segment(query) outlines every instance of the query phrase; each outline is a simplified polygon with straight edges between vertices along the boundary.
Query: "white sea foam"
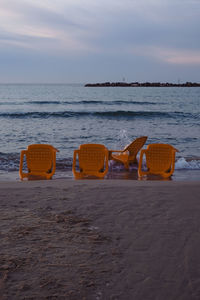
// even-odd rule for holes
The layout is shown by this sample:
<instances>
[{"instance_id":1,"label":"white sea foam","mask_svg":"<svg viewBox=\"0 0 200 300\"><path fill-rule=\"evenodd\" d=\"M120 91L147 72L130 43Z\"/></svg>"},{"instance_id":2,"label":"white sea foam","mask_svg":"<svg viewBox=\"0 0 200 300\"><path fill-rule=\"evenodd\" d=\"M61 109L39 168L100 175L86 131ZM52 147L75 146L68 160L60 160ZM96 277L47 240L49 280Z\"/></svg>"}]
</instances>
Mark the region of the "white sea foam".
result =
<instances>
[{"instance_id":1,"label":"white sea foam","mask_svg":"<svg viewBox=\"0 0 200 300\"><path fill-rule=\"evenodd\" d=\"M200 169L200 160L196 160L186 161L185 158L181 157L183 158L178 159L176 163L175 164L175 168L176 170L183 169L198 170Z\"/></svg>"},{"instance_id":2,"label":"white sea foam","mask_svg":"<svg viewBox=\"0 0 200 300\"><path fill-rule=\"evenodd\" d=\"M187 161L186 159L182 157L177 160L175 164L175 170L182 170L186 169L191 170L200 170L200 160L191 160ZM109 165L111 169L118 171L124 170L124 166L122 164L118 164L114 161L109 161ZM143 163L142 164L144 169L146 169L146 158L144 155L143 159ZM138 166L136 165L132 165L130 168L130 170L133 170L138 168ZM137 157L138 163L139 161L139 154Z\"/></svg>"}]
</instances>

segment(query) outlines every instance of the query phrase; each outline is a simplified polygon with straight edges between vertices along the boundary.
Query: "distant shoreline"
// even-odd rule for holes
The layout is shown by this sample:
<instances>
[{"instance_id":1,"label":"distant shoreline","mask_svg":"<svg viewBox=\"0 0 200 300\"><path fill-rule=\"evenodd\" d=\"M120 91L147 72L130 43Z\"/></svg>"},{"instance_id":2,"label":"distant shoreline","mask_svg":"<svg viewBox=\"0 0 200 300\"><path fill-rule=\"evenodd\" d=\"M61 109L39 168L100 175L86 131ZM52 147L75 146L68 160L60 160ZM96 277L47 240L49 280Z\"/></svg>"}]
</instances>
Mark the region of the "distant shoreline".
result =
<instances>
[{"instance_id":1,"label":"distant shoreline","mask_svg":"<svg viewBox=\"0 0 200 300\"><path fill-rule=\"evenodd\" d=\"M176 84L172 83L150 82L143 82L145 83L135 82L130 83L122 82L106 82L102 83L89 83L85 84L85 87L200 87L200 83L193 82L179 83Z\"/></svg>"}]
</instances>

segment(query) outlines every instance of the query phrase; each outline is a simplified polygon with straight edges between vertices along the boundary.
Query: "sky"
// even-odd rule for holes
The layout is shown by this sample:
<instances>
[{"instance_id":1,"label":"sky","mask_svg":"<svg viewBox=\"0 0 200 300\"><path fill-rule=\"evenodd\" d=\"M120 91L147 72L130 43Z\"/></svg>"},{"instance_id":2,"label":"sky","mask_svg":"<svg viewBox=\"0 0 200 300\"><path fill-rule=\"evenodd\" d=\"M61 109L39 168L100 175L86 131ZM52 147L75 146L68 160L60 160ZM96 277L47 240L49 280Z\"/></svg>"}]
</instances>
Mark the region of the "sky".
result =
<instances>
[{"instance_id":1,"label":"sky","mask_svg":"<svg viewBox=\"0 0 200 300\"><path fill-rule=\"evenodd\" d=\"M55 0L0 0L0 83L90 83L110 81L143 82L173 82L173 83L190 81L195 82L200 82L200 0Z\"/></svg>"}]
</instances>

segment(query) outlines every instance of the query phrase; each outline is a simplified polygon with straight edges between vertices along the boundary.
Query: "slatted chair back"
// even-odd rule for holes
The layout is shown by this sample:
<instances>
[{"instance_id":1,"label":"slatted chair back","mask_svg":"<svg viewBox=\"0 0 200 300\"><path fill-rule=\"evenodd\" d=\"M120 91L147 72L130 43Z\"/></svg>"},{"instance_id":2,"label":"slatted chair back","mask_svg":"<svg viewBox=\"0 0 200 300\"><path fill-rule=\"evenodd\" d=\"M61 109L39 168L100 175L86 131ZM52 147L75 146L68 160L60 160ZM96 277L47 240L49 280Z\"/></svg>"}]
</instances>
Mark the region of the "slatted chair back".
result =
<instances>
[{"instance_id":1,"label":"slatted chair back","mask_svg":"<svg viewBox=\"0 0 200 300\"><path fill-rule=\"evenodd\" d=\"M50 179L53 175L55 173L56 163L56 152L59 151L52 146L47 144L32 144L27 147L27 150L23 150L21 151L20 162L20 178L22 179L26 177L34 176L41 176L47 178L45 179ZM24 157L25 155L28 172L24 174L23 169Z\"/></svg>"},{"instance_id":2,"label":"slatted chair back","mask_svg":"<svg viewBox=\"0 0 200 300\"><path fill-rule=\"evenodd\" d=\"M150 174L158 174L166 178L170 177L173 174L175 166L175 154L179 151L172 146L173 145L165 144L149 144L146 149L141 150L139 163L138 172L139 177ZM147 170L145 171L142 170L142 166L143 158L144 154L146 157L146 164Z\"/></svg>"},{"instance_id":3,"label":"slatted chair back","mask_svg":"<svg viewBox=\"0 0 200 300\"><path fill-rule=\"evenodd\" d=\"M123 152L127 151L129 152L129 156L128 159L131 160L135 159L137 154L144 145L147 139L147 136L141 136L143 137L136 138L134 141L124 148Z\"/></svg>"},{"instance_id":4,"label":"slatted chair back","mask_svg":"<svg viewBox=\"0 0 200 300\"><path fill-rule=\"evenodd\" d=\"M99 144L83 144L81 145L80 145L79 149L74 151L73 168L73 172L76 178L82 178L89 175L97 177L102 178L105 176L108 171L108 152L107 148L103 145ZM79 168L79 172L76 171L76 158L78 155Z\"/></svg>"}]
</instances>

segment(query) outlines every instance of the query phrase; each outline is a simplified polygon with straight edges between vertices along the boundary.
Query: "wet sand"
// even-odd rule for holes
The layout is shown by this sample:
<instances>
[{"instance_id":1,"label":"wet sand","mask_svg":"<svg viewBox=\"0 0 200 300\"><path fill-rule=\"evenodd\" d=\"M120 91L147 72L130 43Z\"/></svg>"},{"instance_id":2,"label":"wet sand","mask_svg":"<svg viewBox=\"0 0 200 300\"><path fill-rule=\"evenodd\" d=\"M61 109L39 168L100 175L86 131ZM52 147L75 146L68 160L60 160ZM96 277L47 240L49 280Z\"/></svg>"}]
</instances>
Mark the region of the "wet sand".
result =
<instances>
[{"instance_id":1,"label":"wet sand","mask_svg":"<svg viewBox=\"0 0 200 300\"><path fill-rule=\"evenodd\" d=\"M58 179L60 180L23 182L0 182L0 290L2 299L84 299L157 300L187 300L200 299L200 181L183 182L169 181L104 180L84 180Z\"/></svg>"}]
</instances>

